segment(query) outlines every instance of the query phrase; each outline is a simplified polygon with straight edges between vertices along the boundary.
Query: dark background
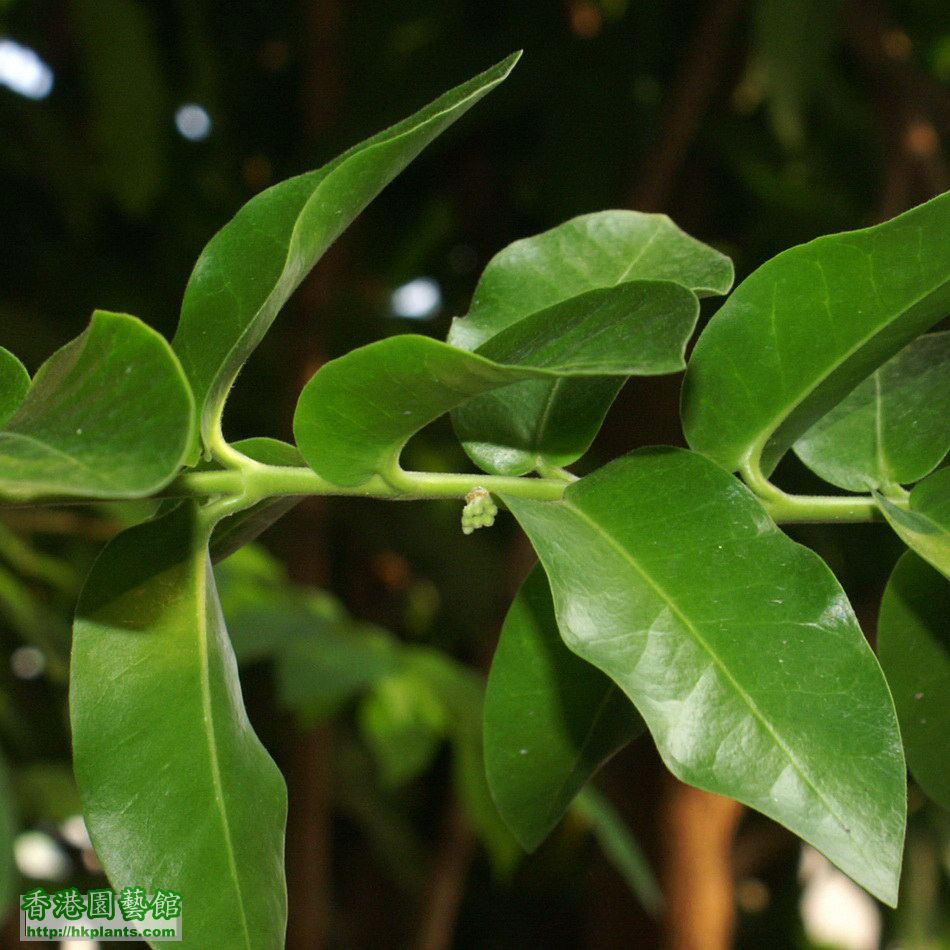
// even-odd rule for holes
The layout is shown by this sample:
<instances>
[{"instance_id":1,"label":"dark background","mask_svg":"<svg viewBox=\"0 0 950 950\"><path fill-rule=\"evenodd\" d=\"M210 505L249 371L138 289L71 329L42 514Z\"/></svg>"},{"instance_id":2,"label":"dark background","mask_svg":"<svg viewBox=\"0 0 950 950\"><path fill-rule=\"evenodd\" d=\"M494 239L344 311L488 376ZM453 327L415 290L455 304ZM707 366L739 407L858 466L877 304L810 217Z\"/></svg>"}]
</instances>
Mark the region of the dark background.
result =
<instances>
[{"instance_id":1,"label":"dark background","mask_svg":"<svg viewBox=\"0 0 950 950\"><path fill-rule=\"evenodd\" d=\"M81 331L94 307L134 313L171 336L187 275L206 240L255 192L290 175L314 168L519 47L526 54L510 79L431 146L354 224L300 289L246 369L228 406L227 435L290 437L291 412L300 387L323 361L384 335L410 331L444 336L450 316L463 313L481 268L503 245L580 213L615 207L667 212L682 228L733 256L739 279L779 250L826 232L863 226L891 216L949 187L944 143L950 128L950 18L945 0L758 0L583 0L346 2L342 0L179 0L0 0L0 35L35 50L53 72L50 95L36 101L0 86L0 342L34 370L51 351ZM647 736L613 760L602 780L663 879L671 911L659 922L650 918L588 837L568 825L508 879L499 878L457 818L445 756L399 796L379 793L366 773L371 820L352 803L353 729L346 715L313 727L274 711L268 665L256 664L243 677L251 716L290 781L291 947L623 947L674 944L704 946L809 946L797 909L797 843L770 823L675 785L665 776ZM532 558L510 521L464 540L447 505L384 506L343 501L307 503L264 537L297 580L331 589L357 617L380 623L408 642L430 643L484 671L505 609ZM26 682L4 672L10 712L0 717L0 733L17 770L69 761L62 681L51 673ZM876 602L899 547L880 527L800 528L794 535L819 550L837 572L870 635ZM580 472L642 443L682 443L677 410L679 378L629 384ZM108 531L92 513L44 524L41 512L8 522L31 541L81 565ZM892 936L925 940L939 914L941 879L935 870L884 924ZM428 323L395 318L389 304L393 289L420 276L438 281L443 304ZM468 464L441 423L409 447L415 466L451 469ZM200 103L212 120L209 136L192 142L176 131L175 112L185 103ZM53 810L20 781L24 812L37 827L53 828ZM413 845L402 869L380 859L380 837ZM62 640L71 598L65 593L43 605ZM4 646L13 650L22 635L8 610L0 620ZM778 476L790 488L808 488L809 476L788 462Z\"/></svg>"}]
</instances>

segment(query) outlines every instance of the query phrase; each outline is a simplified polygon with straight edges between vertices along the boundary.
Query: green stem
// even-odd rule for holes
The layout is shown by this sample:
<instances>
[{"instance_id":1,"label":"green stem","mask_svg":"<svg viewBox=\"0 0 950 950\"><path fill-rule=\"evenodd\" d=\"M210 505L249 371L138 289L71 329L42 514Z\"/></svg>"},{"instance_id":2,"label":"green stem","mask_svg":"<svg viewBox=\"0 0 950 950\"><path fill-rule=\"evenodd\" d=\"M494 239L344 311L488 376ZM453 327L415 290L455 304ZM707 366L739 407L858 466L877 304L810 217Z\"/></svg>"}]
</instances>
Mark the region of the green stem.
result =
<instances>
[{"instance_id":1,"label":"green stem","mask_svg":"<svg viewBox=\"0 0 950 950\"><path fill-rule=\"evenodd\" d=\"M535 471L541 476L560 480L569 483L577 481L578 477L566 469L557 466L540 463L535 467Z\"/></svg>"},{"instance_id":2,"label":"green stem","mask_svg":"<svg viewBox=\"0 0 950 950\"><path fill-rule=\"evenodd\" d=\"M747 462L741 470L742 479L756 495L777 523L865 523L883 520L880 510L872 496L808 496L787 494L764 477L757 463Z\"/></svg>"},{"instance_id":3,"label":"green stem","mask_svg":"<svg viewBox=\"0 0 950 950\"><path fill-rule=\"evenodd\" d=\"M163 494L171 496L207 497L213 495L243 494L250 499L303 495L342 495L398 500L417 500L447 498L462 498L474 488L482 487L494 494L504 493L540 500L555 500L561 497L566 486L562 480L467 474L412 472L398 470L387 479L377 476L360 485L347 487L335 485L325 480L309 469L300 467L284 467L257 464L245 471L230 470L207 472L187 472L178 477Z\"/></svg>"},{"instance_id":4,"label":"green stem","mask_svg":"<svg viewBox=\"0 0 950 950\"><path fill-rule=\"evenodd\" d=\"M398 468L355 486L339 486L327 481L308 468L265 465L248 459L246 463L234 458L239 467L215 471L191 471L180 474L158 497L188 497L212 500L207 510L209 519L235 513L267 498L314 495L363 497L393 500L463 499L473 489L482 488L495 495L547 501L559 500L572 482L550 470L549 477L516 477L461 473L434 473L407 471ZM765 478L756 465L748 464L741 471L742 478L776 523L867 523L883 520L880 511L872 496L803 496L787 494ZM900 507L908 505L904 496L895 496L891 500ZM79 498L59 504L91 503Z\"/></svg>"}]
</instances>

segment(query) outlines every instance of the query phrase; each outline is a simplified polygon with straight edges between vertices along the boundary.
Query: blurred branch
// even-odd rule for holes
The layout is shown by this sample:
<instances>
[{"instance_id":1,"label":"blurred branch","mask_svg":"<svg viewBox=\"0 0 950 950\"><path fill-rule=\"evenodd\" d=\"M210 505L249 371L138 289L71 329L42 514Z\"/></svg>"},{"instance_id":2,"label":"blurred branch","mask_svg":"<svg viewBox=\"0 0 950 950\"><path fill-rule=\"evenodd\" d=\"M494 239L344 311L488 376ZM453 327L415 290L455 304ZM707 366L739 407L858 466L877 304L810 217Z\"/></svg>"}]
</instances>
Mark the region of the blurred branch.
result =
<instances>
[{"instance_id":1,"label":"blurred branch","mask_svg":"<svg viewBox=\"0 0 950 950\"><path fill-rule=\"evenodd\" d=\"M432 871L422 902L422 914L417 935L413 944L414 950L445 950L452 946L456 921L475 844L474 834L454 793L450 793L440 831L439 845Z\"/></svg>"},{"instance_id":2,"label":"blurred branch","mask_svg":"<svg viewBox=\"0 0 950 950\"><path fill-rule=\"evenodd\" d=\"M664 872L664 893L667 909L667 946L674 950L728 950L732 945L735 926L735 902L732 854L735 835L743 808L740 803L681 783L670 777L664 809L662 838L666 842L667 856Z\"/></svg>"},{"instance_id":3,"label":"blurred branch","mask_svg":"<svg viewBox=\"0 0 950 950\"><path fill-rule=\"evenodd\" d=\"M329 723L306 729L290 729L292 743L287 848L290 914L287 945L290 950L318 950L328 944L331 923L333 771L332 767L333 733ZM336 124L342 92L342 0L310 0L303 5L303 69L300 107L303 137L308 147L317 142ZM307 547L307 556L293 561L294 578L326 587L326 537L319 531ZM313 331L311 307L307 306L308 322L294 321L285 339L294 354L311 352ZM302 299L313 297L313 275L302 287ZM287 398L296 399L297 388Z\"/></svg>"},{"instance_id":4,"label":"blurred branch","mask_svg":"<svg viewBox=\"0 0 950 950\"><path fill-rule=\"evenodd\" d=\"M342 0L313 0L306 5L304 13L306 37L302 97L304 129L308 143L318 142L336 123L343 91L342 74Z\"/></svg>"},{"instance_id":5,"label":"blurred branch","mask_svg":"<svg viewBox=\"0 0 950 950\"><path fill-rule=\"evenodd\" d=\"M321 725L305 730L293 730L290 738L293 745L288 778L289 806L288 832L286 841L290 915L288 928L287 947L291 950L317 950L327 945L330 925L330 831L332 774L331 770L332 734L329 725Z\"/></svg>"},{"instance_id":6,"label":"blurred branch","mask_svg":"<svg viewBox=\"0 0 950 950\"><path fill-rule=\"evenodd\" d=\"M891 23L877 6L864 0L849 0L843 11L843 32L846 43L870 81L883 140L885 163L884 184L874 216L875 220L886 220L913 205L946 190L950 182L941 142L941 125L945 134L950 123L950 91L913 66L911 41L905 33Z\"/></svg>"},{"instance_id":7,"label":"blurred branch","mask_svg":"<svg viewBox=\"0 0 950 950\"><path fill-rule=\"evenodd\" d=\"M22 575L45 584L69 595L75 594L79 582L75 570L67 563L34 548L0 520L0 560L4 560Z\"/></svg>"},{"instance_id":8,"label":"blurred branch","mask_svg":"<svg viewBox=\"0 0 950 950\"><path fill-rule=\"evenodd\" d=\"M118 522L69 510L38 508L10 508L4 510L0 519L6 526L20 534L41 534L84 537L94 541L108 541L121 531L121 526Z\"/></svg>"},{"instance_id":9,"label":"blurred branch","mask_svg":"<svg viewBox=\"0 0 950 950\"><path fill-rule=\"evenodd\" d=\"M700 126L713 93L730 36L743 6L743 0L710 0L700 18L681 63L668 103L659 136L647 152L638 172L630 203L634 209L647 212L660 211L668 205L677 176L687 157L691 145Z\"/></svg>"}]
</instances>

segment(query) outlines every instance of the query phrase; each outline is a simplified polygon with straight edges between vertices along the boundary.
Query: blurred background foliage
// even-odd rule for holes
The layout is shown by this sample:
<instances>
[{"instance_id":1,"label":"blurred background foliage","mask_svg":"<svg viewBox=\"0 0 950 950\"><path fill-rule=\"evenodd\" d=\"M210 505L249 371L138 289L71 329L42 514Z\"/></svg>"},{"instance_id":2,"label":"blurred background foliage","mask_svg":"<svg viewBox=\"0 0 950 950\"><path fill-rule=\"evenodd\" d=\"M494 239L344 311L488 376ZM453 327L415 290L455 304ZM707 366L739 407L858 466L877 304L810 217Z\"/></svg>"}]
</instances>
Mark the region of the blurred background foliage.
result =
<instances>
[{"instance_id":1,"label":"blurred background foliage","mask_svg":"<svg viewBox=\"0 0 950 950\"><path fill-rule=\"evenodd\" d=\"M375 338L409 330L444 336L450 317L464 311L480 269L504 244L582 213L616 206L668 213L685 229L734 256L739 277L790 244L886 218L949 187L945 146L950 128L950 20L945 0L399 0L164 0L0 0L0 341L34 370L47 355L82 330L94 306L135 313L171 336L186 278L205 241L254 193L287 176L315 167L518 47L527 51L513 78L440 139L367 210L305 283L243 374L228 407L228 435L289 437L292 408L301 385L322 362ZM504 612L533 557L509 518L466 539L459 530L459 507L314 500L218 568L251 718L289 780L290 947L867 947L938 947L948 940L948 819L911 787L911 821L901 909L885 912L780 829L728 802L685 789L666 777L647 736L619 755L537 855L524 859L496 816L485 786L480 753L480 691ZM10 774L0 782L0 852L0 897L8 907L21 882L100 881L71 780L65 691L71 610L85 572L103 541L150 512L138 506L5 511L0 521L0 735ZM872 639L877 599L899 549L884 528L795 529L837 571ZM675 379L636 380L624 392L580 472L640 444L681 443ZM467 465L444 422L412 441L409 462L416 468L461 469ZM791 488L808 489L809 475L789 461L779 474Z\"/></svg>"}]
</instances>

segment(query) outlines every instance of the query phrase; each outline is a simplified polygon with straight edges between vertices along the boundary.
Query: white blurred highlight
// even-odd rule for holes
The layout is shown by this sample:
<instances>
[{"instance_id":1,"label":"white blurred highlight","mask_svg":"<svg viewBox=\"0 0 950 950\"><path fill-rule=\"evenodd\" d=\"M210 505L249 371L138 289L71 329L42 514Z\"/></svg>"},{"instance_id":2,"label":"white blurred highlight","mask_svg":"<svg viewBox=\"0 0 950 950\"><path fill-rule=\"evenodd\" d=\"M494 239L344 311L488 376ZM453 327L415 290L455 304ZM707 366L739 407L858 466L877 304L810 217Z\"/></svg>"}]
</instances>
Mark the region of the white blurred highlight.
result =
<instances>
[{"instance_id":1,"label":"white blurred highlight","mask_svg":"<svg viewBox=\"0 0 950 950\"><path fill-rule=\"evenodd\" d=\"M186 103L179 108L175 115L175 124L178 131L182 136L190 141L202 141L208 138L212 129L212 121L210 115L204 107L195 103Z\"/></svg>"},{"instance_id":2,"label":"white blurred highlight","mask_svg":"<svg viewBox=\"0 0 950 950\"><path fill-rule=\"evenodd\" d=\"M26 831L17 836L14 843L14 853L16 865L23 876L34 879L56 881L64 880L71 871L71 862L60 846L50 836L38 831Z\"/></svg>"},{"instance_id":3,"label":"white blurred highlight","mask_svg":"<svg viewBox=\"0 0 950 950\"><path fill-rule=\"evenodd\" d=\"M849 950L879 950L882 922L879 910L874 900L815 849L805 846L802 853L800 876L804 886L800 904L800 911L805 931L810 941L815 944Z\"/></svg>"},{"instance_id":4,"label":"white blurred highlight","mask_svg":"<svg viewBox=\"0 0 950 950\"><path fill-rule=\"evenodd\" d=\"M410 281L400 286L392 294L390 300L390 307L394 316L410 319L424 320L436 315L442 304L442 295L440 286L434 279L427 277L422 277Z\"/></svg>"},{"instance_id":5,"label":"white blurred highlight","mask_svg":"<svg viewBox=\"0 0 950 950\"><path fill-rule=\"evenodd\" d=\"M54 83L53 71L39 56L35 51L10 39L0 39L0 83L19 95L36 100L43 99L51 93Z\"/></svg>"}]
</instances>

